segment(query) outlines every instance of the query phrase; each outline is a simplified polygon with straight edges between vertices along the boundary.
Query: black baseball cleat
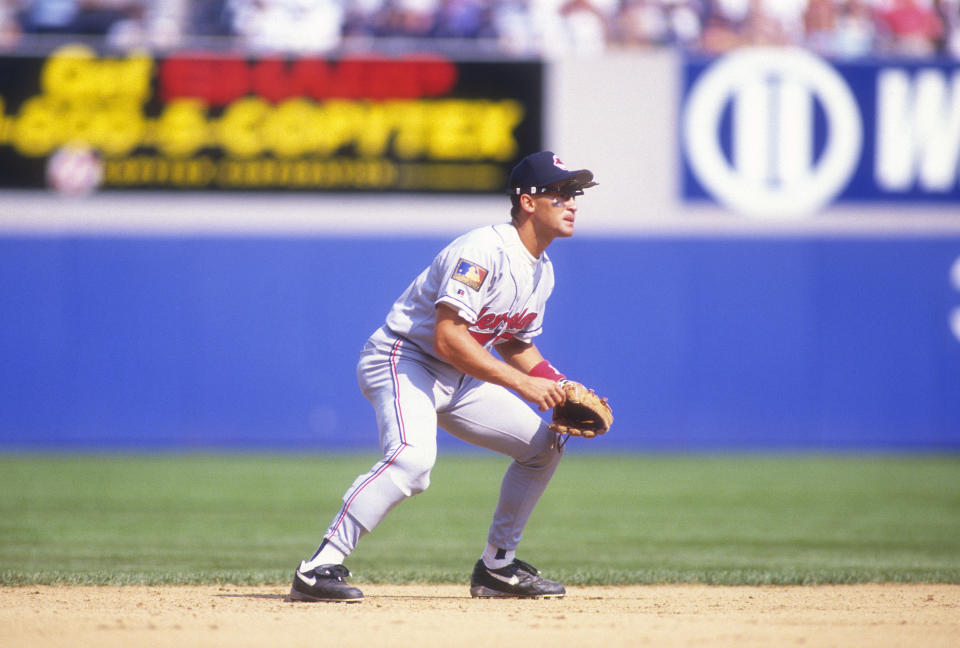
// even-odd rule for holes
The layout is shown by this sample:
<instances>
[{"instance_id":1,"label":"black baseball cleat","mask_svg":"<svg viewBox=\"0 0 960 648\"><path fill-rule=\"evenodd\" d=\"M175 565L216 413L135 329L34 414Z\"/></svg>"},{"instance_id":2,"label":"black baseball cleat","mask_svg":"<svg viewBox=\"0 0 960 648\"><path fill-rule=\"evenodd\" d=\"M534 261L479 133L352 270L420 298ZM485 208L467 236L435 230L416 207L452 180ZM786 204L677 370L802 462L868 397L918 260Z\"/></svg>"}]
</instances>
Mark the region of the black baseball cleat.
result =
<instances>
[{"instance_id":1,"label":"black baseball cleat","mask_svg":"<svg viewBox=\"0 0 960 648\"><path fill-rule=\"evenodd\" d=\"M296 570L289 596L290 601L324 602L359 602L364 599L361 590L346 583L345 579L351 576L350 572L345 566L337 564L318 565L315 569L303 571L302 566Z\"/></svg>"},{"instance_id":2,"label":"black baseball cleat","mask_svg":"<svg viewBox=\"0 0 960 648\"><path fill-rule=\"evenodd\" d=\"M470 592L473 598L562 598L565 594L565 587L560 583L542 578L539 571L531 565L518 559L514 559L513 563L499 569L489 569L480 559L476 564L472 574Z\"/></svg>"}]
</instances>

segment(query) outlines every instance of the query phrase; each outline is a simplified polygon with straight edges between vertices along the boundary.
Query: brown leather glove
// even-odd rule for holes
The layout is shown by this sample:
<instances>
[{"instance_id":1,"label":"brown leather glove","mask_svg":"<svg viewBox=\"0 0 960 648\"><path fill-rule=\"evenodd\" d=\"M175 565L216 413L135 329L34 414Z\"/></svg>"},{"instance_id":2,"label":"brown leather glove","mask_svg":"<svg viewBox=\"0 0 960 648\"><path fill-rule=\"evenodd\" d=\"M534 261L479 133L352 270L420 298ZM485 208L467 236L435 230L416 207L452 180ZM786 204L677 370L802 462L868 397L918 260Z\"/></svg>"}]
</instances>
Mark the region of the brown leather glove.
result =
<instances>
[{"instance_id":1,"label":"brown leather glove","mask_svg":"<svg viewBox=\"0 0 960 648\"><path fill-rule=\"evenodd\" d=\"M566 395L565 401L553 409L553 419L548 428L560 434L593 438L608 431L613 421L612 410L606 398L599 398L594 391L577 382L568 380L563 382L562 387Z\"/></svg>"}]
</instances>

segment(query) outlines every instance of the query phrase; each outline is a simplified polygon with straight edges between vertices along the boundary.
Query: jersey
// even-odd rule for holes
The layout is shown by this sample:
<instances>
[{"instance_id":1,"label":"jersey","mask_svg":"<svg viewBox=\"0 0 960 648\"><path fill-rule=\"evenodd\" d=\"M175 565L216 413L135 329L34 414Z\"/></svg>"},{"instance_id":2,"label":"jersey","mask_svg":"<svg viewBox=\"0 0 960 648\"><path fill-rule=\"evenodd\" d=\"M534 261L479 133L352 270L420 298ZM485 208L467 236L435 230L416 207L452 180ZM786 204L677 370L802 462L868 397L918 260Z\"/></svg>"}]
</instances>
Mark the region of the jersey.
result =
<instances>
[{"instance_id":1,"label":"jersey","mask_svg":"<svg viewBox=\"0 0 960 648\"><path fill-rule=\"evenodd\" d=\"M455 239L436 256L431 263L408 287L394 303L386 318L386 326L389 331L413 343L421 353L439 363L448 364L434 355L433 346L437 306L442 303L451 306L469 325L469 333L488 351L498 343L512 339L528 342L541 333L546 303L554 287L553 267L545 251L537 259L524 246L515 227L510 222L474 229Z\"/></svg>"}]
</instances>

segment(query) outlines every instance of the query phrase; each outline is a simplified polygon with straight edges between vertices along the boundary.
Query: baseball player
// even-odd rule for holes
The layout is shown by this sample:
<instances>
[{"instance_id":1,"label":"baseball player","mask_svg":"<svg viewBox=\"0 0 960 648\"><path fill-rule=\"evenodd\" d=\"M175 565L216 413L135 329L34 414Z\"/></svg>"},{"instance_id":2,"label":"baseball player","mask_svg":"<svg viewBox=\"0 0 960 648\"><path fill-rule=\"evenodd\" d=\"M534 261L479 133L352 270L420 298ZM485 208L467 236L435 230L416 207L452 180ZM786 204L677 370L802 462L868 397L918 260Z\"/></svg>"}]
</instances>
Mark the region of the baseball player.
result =
<instances>
[{"instance_id":1,"label":"baseball player","mask_svg":"<svg viewBox=\"0 0 960 648\"><path fill-rule=\"evenodd\" d=\"M315 554L296 569L289 598L298 601L360 601L364 594L345 580L351 575L343 564L363 535L373 530L394 506L427 488L437 453L437 426L463 440L514 458L503 479L486 546L473 571L470 590L472 597L563 597L565 586L542 577L538 570L515 556L526 523L561 459L562 447L555 432L524 400L544 412L563 402L562 375L542 356L533 340L543 329L545 305L554 285L553 269L545 250L554 239L573 236L577 209L575 197L595 184L591 170L569 170L551 151L542 151L523 158L510 174L511 222L479 228L464 234L445 247L394 303L383 326L372 334L364 346L357 368L359 385L375 409L383 457L349 487Z\"/></svg>"}]
</instances>

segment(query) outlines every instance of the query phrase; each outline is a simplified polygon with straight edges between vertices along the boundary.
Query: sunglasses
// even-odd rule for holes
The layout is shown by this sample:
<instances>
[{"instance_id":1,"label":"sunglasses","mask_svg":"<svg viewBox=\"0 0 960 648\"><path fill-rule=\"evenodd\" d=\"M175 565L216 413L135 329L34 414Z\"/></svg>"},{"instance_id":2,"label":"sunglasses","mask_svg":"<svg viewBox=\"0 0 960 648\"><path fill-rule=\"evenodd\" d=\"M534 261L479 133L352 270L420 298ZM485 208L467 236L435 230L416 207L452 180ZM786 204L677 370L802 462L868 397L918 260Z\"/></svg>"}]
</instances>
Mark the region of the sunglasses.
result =
<instances>
[{"instance_id":1,"label":"sunglasses","mask_svg":"<svg viewBox=\"0 0 960 648\"><path fill-rule=\"evenodd\" d=\"M549 194L556 194L565 202L574 197L583 195L584 191L581 185L571 183L558 187L539 187L530 192L532 195Z\"/></svg>"}]
</instances>

